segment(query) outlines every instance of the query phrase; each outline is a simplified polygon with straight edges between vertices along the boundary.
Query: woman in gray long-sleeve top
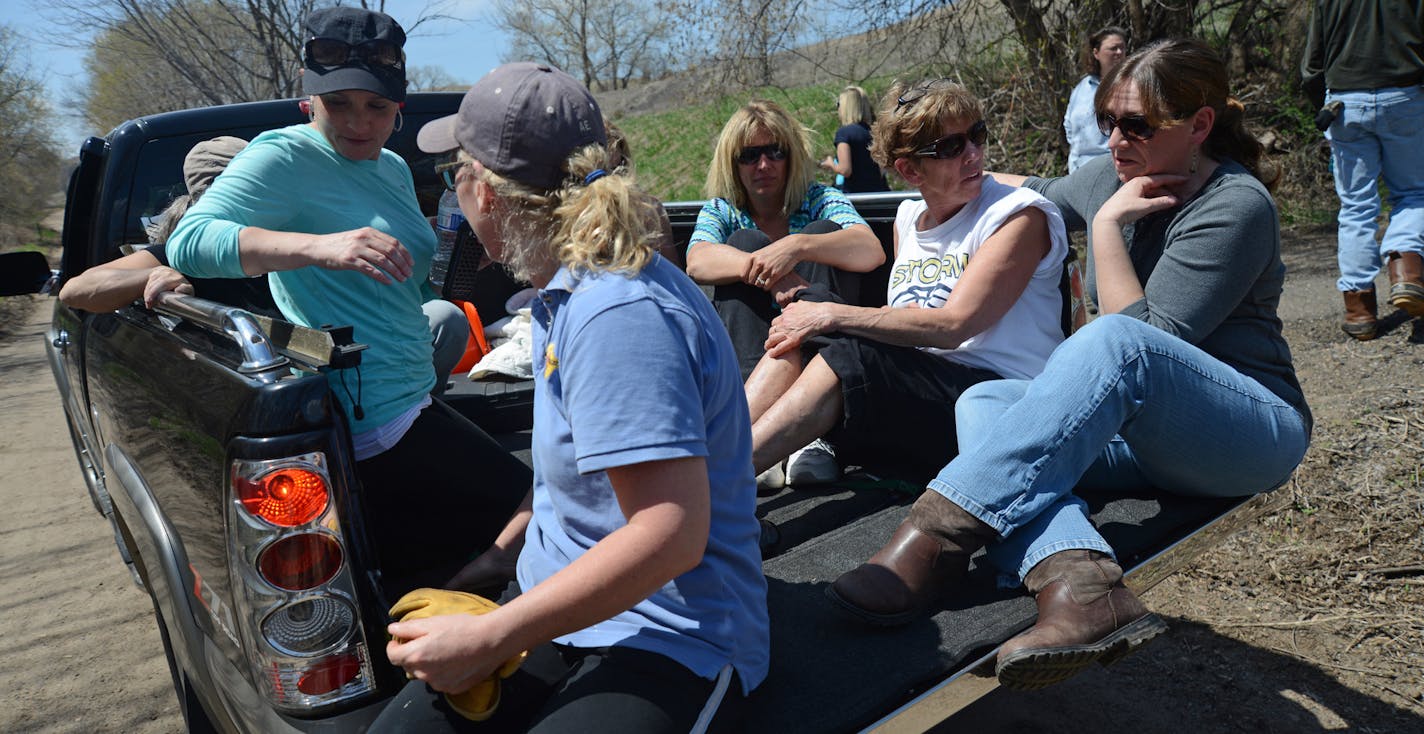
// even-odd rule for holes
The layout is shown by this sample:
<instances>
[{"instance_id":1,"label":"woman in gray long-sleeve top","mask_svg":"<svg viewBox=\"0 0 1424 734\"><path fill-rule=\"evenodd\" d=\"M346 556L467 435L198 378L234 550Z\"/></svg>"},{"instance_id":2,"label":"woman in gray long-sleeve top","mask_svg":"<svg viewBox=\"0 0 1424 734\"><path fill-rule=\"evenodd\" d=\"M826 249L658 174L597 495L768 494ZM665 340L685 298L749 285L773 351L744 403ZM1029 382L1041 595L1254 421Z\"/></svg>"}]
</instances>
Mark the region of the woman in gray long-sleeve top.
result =
<instances>
[{"instance_id":1,"label":"woman in gray long-sleeve top","mask_svg":"<svg viewBox=\"0 0 1424 734\"><path fill-rule=\"evenodd\" d=\"M866 621L887 625L909 621L965 570L971 553L987 544L990 560L1037 595L1038 624L1000 648L997 671L1001 684L1031 689L1066 679L1094 661L1110 661L1159 635L1166 627L1121 583L1122 572L1073 487L1101 489L1153 487L1184 495L1208 497L1247 496L1274 488L1289 476L1308 447L1311 421L1276 314L1283 281L1278 218L1261 159L1261 145L1243 128L1243 106L1228 95L1225 68L1214 52L1196 41L1167 41L1135 53L1104 80L1094 102L1111 153L1058 180L994 175L1034 188L1060 207L1068 228L1088 228L1088 287L1104 314L1061 344L1037 379L985 382L967 391L956 404L961 454L934 479L890 541L865 564L839 578L827 591L834 601Z\"/></svg>"}]
</instances>

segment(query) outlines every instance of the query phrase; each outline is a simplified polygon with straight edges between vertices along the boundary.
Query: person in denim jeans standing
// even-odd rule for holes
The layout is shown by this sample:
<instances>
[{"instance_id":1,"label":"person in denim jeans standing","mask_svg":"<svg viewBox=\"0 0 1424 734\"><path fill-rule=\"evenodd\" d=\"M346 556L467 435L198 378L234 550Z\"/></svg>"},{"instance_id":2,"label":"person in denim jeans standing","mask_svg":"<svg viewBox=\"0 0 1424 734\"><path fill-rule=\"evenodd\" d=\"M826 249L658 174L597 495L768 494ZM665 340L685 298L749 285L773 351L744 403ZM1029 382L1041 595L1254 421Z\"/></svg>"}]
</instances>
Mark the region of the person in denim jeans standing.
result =
<instances>
[{"instance_id":1,"label":"person in denim jeans standing","mask_svg":"<svg viewBox=\"0 0 1424 734\"><path fill-rule=\"evenodd\" d=\"M1344 332L1359 340L1373 339L1377 329L1377 303L1374 281L1383 264L1387 262L1390 282L1389 302L1414 317L1424 316L1424 129L1424 3L1419 0L1315 0L1301 70L1306 91L1322 111L1317 121L1330 141L1336 190L1341 203L1338 219L1338 259L1341 276L1337 284L1345 300ZM1377 183L1381 176L1390 194L1390 223L1381 242L1376 243L1377 219L1381 209Z\"/></svg>"},{"instance_id":2,"label":"person in denim jeans standing","mask_svg":"<svg viewBox=\"0 0 1424 734\"><path fill-rule=\"evenodd\" d=\"M941 590L965 575L971 554L987 545L990 560L1037 595L1038 619L1034 627L1001 646L996 669L1001 685L1033 689L1065 679L1095 661L1111 661L1159 635L1166 628L1122 582L1123 572L1074 490L1153 487L1173 494L1240 498L1281 485L1301 460L1308 445L1311 422L1276 312L1283 282L1278 219L1258 141L1243 127L1243 106L1228 96L1226 70L1216 54L1197 41L1180 40L1151 45L1130 57L1104 80L1096 98L1099 124L1108 133L1111 157L1093 160L1069 176L1050 180L994 174L996 178L1037 190L1061 209L1067 226L1089 230L1088 287L1104 314L1063 341L1032 380L999 380L974 385L956 403L960 454L931 482L889 542L866 563L843 575L827 589L833 601L862 619L877 624L904 624L929 607Z\"/></svg>"}]
</instances>

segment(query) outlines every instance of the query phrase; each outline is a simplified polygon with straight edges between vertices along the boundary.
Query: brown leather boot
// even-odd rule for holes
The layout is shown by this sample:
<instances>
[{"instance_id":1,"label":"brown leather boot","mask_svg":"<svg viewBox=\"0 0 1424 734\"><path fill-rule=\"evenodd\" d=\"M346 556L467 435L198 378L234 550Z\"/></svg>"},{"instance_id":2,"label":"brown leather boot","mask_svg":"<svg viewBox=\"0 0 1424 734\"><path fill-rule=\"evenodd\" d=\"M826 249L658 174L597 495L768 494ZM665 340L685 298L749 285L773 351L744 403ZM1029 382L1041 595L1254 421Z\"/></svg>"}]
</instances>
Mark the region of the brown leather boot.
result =
<instances>
[{"instance_id":1,"label":"brown leather boot","mask_svg":"<svg viewBox=\"0 0 1424 734\"><path fill-rule=\"evenodd\" d=\"M1344 332L1355 339L1363 341L1373 339L1376 335L1378 324L1376 294L1374 290L1361 290L1342 292L1345 304L1345 316L1341 327Z\"/></svg>"},{"instance_id":2,"label":"brown leather boot","mask_svg":"<svg viewBox=\"0 0 1424 734\"><path fill-rule=\"evenodd\" d=\"M962 577L967 571L970 555L998 537L995 530L934 490L922 494L891 538L869 561L840 576L826 591L828 597L857 618L875 625L888 626L905 624L916 618L947 584Z\"/></svg>"},{"instance_id":3,"label":"brown leather boot","mask_svg":"<svg viewBox=\"0 0 1424 734\"><path fill-rule=\"evenodd\" d=\"M1018 690L1038 689L1068 679L1095 661L1107 666L1166 631L1166 624L1154 614L1150 613L1135 595L1122 584L1122 568L1107 554L1086 550L1070 550L1053 554L1035 566L1025 578L1025 586L1037 595L1038 619L1032 628L1006 642L998 653L996 671L1000 684Z\"/></svg>"},{"instance_id":4,"label":"brown leather boot","mask_svg":"<svg viewBox=\"0 0 1424 734\"><path fill-rule=\"evenodd\" d=\"M1391 286L1389 293L1389 302L1394 306L1414 317L1424 316L1424 258L1419 253L1409 252L1390 252L1388 256L1388 270Z\"/></svg>"}]
</instances>

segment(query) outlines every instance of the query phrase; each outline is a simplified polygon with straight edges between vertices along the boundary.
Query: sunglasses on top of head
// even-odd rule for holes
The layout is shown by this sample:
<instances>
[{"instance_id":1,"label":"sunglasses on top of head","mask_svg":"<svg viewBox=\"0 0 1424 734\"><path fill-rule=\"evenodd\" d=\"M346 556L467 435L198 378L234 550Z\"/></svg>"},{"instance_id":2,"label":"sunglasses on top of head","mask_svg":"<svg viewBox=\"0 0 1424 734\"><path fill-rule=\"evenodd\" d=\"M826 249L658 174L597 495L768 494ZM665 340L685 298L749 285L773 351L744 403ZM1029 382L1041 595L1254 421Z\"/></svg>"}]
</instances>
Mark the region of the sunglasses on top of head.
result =
<instances>
[{"instance_id":1,"label":"sunglasses on top of head","mask_svg":"<svg viewBox=\"0 0 1424 734\"><path fill-rule=\"evenodd\" d=\"M1151 139L1158 128L1152 126L1145 116L1140 114L1126 115L1120 118L1108 113L1104 112L1097 115L1097 121L1099 129L1104 136L1110 136L1114 128L1120 131L1125 138L1135 141L1145 141Z\"/></svg>"},{"instance_id":2,"label":"sunglasses on top of head","mask_svg":"<svg viewBox=\"0 0 1424 734\"><path fill-rule=\"evenodd\" d=\"M319 66L330 67L344 66L353 61L361 62L369 66L399 69L403 64L403 54L400 46L389 40L375 39L353 45L343 40L327 38L312 38L305 45L304 53L307 60Z\"/></svg>"},{"instance_id":3,"label":"sunglasses on top of head","mask_svg":"<svg viewBox=\"0 0 1424 734\"><path fill-rule=\"evenodd\" d=\"M763 156L767 157L770 161L783 161L786 157L786 152L778 143L760 146L750 146L742 148L736 158L737 162L744 165L750 165L758 163Z\"/></svg>"},{"instance_id":4,"label":"sunglasses on top of head","mask_svg":"<svg viewBox=\"0 0 1424 734\"><path fill-rule=\"evenodd\" d=\"M940 159L954 159L961 155L966 149L969 141L978 147L983 147L987 141L988 136L987 125L982 119L972 124L966 132L946 135L915 151L913 156Z\"/></svg>"},{"instance_id":5,"label":"sunglasses on top of head","mask_svg":"<svg viewBox=\"0 0 1424 734\"><path fill-rule=\"evenodd\" d=\"M954 81L948 78L940 78L919 84L903 93L901 96L897 97L896 110L912 105L932 91L953 85Z\"/></svg>"}]
</instances>

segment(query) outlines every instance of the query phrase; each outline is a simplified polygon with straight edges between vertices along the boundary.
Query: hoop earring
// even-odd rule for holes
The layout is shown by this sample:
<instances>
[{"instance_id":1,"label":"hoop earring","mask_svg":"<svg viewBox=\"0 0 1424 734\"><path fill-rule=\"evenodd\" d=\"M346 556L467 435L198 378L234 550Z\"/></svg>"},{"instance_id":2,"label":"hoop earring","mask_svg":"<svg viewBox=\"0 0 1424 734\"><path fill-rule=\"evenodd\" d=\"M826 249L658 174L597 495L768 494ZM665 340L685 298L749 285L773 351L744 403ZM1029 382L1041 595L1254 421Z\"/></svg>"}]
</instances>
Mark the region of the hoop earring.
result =
<instances>
[{"instance_id":1,"label":"hoop earring","mask_svg":"<svg viewBox=\"0 0 1424 734\"><path fill-rule=\"evenodd\" d=\"M402 130L403 126L403 112L399 109L398 109L396 121L393 131L398 132Z\"/></svg>"}]
</instances>

